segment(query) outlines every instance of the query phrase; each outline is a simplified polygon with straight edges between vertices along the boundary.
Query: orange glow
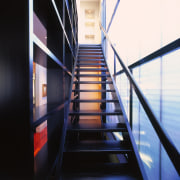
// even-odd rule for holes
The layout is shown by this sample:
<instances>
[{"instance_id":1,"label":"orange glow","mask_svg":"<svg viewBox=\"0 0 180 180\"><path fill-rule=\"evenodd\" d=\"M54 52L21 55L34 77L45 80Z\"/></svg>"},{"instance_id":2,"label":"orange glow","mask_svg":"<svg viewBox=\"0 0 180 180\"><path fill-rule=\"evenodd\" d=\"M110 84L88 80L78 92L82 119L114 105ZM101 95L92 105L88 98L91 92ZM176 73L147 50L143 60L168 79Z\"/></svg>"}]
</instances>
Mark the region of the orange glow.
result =
<instances>
[{"instance_id":1,"label":"orange glow","mask_svg":"<svg viewBox=\"0 0 180 180\"><path fill-rule=\"evenodd\" d=\"M47 126L44 128L39 132L34 133L34 157L35 157L47 141Z\"/></svg>"}]
</instances>

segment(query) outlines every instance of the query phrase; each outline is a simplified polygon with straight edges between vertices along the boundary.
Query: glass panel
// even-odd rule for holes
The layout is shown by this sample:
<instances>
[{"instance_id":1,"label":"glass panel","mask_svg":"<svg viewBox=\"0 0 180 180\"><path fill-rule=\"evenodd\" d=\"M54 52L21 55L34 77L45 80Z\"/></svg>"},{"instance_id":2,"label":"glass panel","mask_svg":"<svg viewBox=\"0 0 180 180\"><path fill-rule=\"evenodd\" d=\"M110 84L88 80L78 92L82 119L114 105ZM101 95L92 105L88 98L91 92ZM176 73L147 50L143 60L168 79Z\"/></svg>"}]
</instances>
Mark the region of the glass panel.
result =
<instances>
[{"instance_id":1,"label":"glass panel","mask_svg":"<svg viewBox=\"0 0 180 180\"><path fill-rule=\"evenodd\" d=\"M164 180L171 180L169 179L175 180L179 180L179 176L173 165L166 152L164 148L163 147L162 145L161 147L161 162L160 160L161 164L160 163L161 171L161 179Z\"/></svg>"},{"instance_id":2,"label":"glass panel","mask_svg":"<svg viewBox=\"0 0 180 180\"><path fill-rule=\"evenodd\" d=\"M140 136L140 125L139 121L140 117L140 104L136 95L133 94L133 98L132 103L133 101L132 108L133 111L132 118L133 121L132 126L133 133L135 140L136 143L139 150L140 147L138 146L140 146L139 142ZM139 78L140 67L136 68L133 71L133 75L137 83L139 83L140 76Z\"/></svg>"},{"instance_id":3,"label":"glass panel","mask_svg":"<svg viewBox=\"0 0 180 180\"><path fill-rule=\"evenodd\" d=\"M178 137L180 136L178 118L180 116L179 112L180 98L180 65L179 61L180 53L180 49L175 51L160 58L155 59L152 61L142 65L137 68L133 69L133 75L147 99L153 110L156 116L162 123L178 149L180 145ZM173 165L168 156L160 142L158 137L138 99L134 91L133 92L133 121L132 128L134 137L144 165L146 171L149 179L170 179L172 176L174 180L178 178L177 173ZM116 77L116 83L123 102L123 104L128 116L129 110L129 84L126 76L124 73ZM167 176L163 175L168 168Z\"/></svg>"},{"instance_id":4,"label":"glass panel","mask_svg":"<svg viewBox=\"0 0 180 180\"><path fill-rule=\"evenodd\" d=\"M162 45L164 46L180 37L180 20L179 22L180 16L180 1L178 0L164 0L166 1L162 1L162 7L161 5L162 15L162 22L161 20L162 26Z\"/></svg>"},{"instance_id":5,"label":"glass panel","mask_svg":"<svg viewBox=\"0 0 180 180\"><path fill-rule=\"evenodd\" d=\"M140 155L141 158L143 162L147 175L149 179L158 179L159 177L159 156L160 154L159 149L160 143L159 145L159 140L148 118L136 96L135 92L133 90L133 118L135 117L135 121L133 120L133 133L135 137L135 139Z\"/></svg>"},{"instance_id":6,"label":"glass panel","mask_svg":"<svg viewBox=\"0 0 180 180\"><path fill-rule=\"evenodd\" d=\"M148 178L149 179L179 179L179 177L173 165L163 147L159 140L159 139L146 114L137 97L134 91L133 92L133 133L137 147L139 151L141 159L142 159Z\"/></svg>"},{"instance_id":7,"label":"glass panel","mask_svg":"<svg viewBox=\"0 0 180 180\"><path fill-rule=\"evenodd\" d=\"M139 0L135 1L125 0L121 0L109 32L110 39L115 46L120 56L125 64L128 65L148 55L180 37L180 0L153 0L149 1ZM133 69L133 75L153 110L157 118L165 128L180 152L180 141L178 137L180 136L180 125L179 121L180 111L180 65L179 61L180 53L180 49L155 59L152 61ZM157 135L139 101L134 91L133 92L133 120L132 127L134 137L149 179L180 179L174 167L161 144ZM129 83L124 73L116 77L116 84L120 94L127 116L129 115ZM114 57L110 46L108 48L108 59L111 72L114 72ZM120 69L118 59L115 67L117 71Z\"/></svg>"},{"instance_id":8,"label":"glass panel","mask_svg":"<svg viewBox=\"0 0 180 180\"><path fill-rule=\"evenodd\" d=\"M180 49L178 50L168 54L163 57L163 73L162 92L162 121L165 128L175 144L179 151L180 153L180 138L179 140L180 134L180 120L179 122L180 113L179 108L180 110L180 60L179 62L180 54Z\"/></svg>"},{"instance_id":9,"label":"glass panel","mask_svg":"<svg viewBox=\"0 0 180 180\"><path fill-rule=\"evenodd\" d=\"M125 74L125 73L122 74L116 77L117 78L116 81L118 83L116 83L118 90L120 94L123 105L126 112L127 117L129 113L129 90L130 92L129 86L129 82L126 75Z\"/></svg>"},{"instance_id":10,"label":"glass panel","mask_svg":"<svg viewBox=\"0 0 180 180\"><path fill-rule=\"evenodd\" d=\"M161 121L163 126L166 128L167 132L170 136L178 149L180 149L180 142L178 137L180 136L178 118L180 115L179 111L180 99L180 71L179 73L180 65L179 61L180 53L180 49L175 51L160 58L157 58L150 62L133 69L133 75L135 79L139 84L142 91L146 97L154 112L157 118ZM149 159L149 164L145 162L145 168L150 179L171 179L173 176L173 179L179 178L176 171L166 152L164 152L162 145L156 146L157 142L157 136L153 129L151 124L144 112L136 95L133 92L133 134L141 156L142 156L142 149L141 145L150 146L148 151L145 147L144 151L149 153L150 157L145 157ZM154 147L159 152L159 156L155 154ZM167 176L163 176L166 171ZM154 142L153 146L152 147L151 142ZM143 135L147 136L146 139ZM159 163L157 160L159 157ZM158 170L161 173L157 173Z\"/></svg>"},{"instance_id":11,"label":"glass panel","mask_svg":"<svg viewBox=\"0 0 180 180\"><path fill-rule=\"evenodd\" d=\"M160 65L161 61L160 58L157 58L148 63L144 64L139 67L140 72L139 83L138 83L141 89L145 96L148 100L157 118L160 119L160 102L161 94L160 96L161 88L161 82L160 84L161 76Z\"/></svg>"}]
</instances>

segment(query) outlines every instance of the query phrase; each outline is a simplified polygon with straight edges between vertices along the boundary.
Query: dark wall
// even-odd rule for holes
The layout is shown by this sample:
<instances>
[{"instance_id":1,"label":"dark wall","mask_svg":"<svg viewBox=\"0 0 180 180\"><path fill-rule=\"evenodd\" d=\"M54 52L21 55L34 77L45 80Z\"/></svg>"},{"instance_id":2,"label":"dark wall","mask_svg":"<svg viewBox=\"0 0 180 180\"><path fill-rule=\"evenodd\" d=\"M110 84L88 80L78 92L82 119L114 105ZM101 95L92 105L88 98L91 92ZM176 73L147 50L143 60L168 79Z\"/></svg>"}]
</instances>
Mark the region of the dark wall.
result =
<instances>
[{"instance_id":1,"label":"dark wall","mask_svg":"<svg viewBox=\"0 0 180 180\"><path fill-rule=\"evenodd\" d=\"M29 45L28 39L29 35L28 14L28 1L20 0L22 1L13 1L9 2L3 1L0 6L0 110L1 122L0 127L1 141L1 156L0 165L1 175L12 175L14 176L13 172L24 174L31 174L33 170L32 168L33 160L33 150L32 141L33 135L31 131L30 101L29 90Z\"/></svg>"}]
</instances>

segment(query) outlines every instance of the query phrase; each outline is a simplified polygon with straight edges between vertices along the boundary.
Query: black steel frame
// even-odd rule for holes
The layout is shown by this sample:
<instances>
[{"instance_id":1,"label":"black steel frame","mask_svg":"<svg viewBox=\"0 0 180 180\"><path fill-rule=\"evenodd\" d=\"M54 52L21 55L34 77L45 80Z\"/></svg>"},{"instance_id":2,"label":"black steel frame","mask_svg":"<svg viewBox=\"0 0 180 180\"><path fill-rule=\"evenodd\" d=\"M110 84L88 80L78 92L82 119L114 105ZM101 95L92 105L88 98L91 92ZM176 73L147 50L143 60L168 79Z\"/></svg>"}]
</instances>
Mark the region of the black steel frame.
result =
<instances>
[{"instance_id":1,"label":"black steel frame","mask_svg":"<svg viewBox=\"0 0 180 180\"><path fill-rule=\"evenodd\" d=\"M32 125L32 133L35 131L36 127L43 123L43 122L57 113L63 110L64 114L63 117L59 117L59 120L63 126L62 129L61 136L59 140L60 141L58 153L50 170L48 173L50 177L54 172L56 168L61 166L62 155L64 144L66 125L68 117L68 107L69 102L68 97L69 94L65 95L66 91L71 93L71 84L65 86L65 82L67 84L67 79L72 78L72 83L74 76L74 72L72 72L75 62L78 50L78 24L76 4L76 0L64 0L59 3L63 3L60 10L57 3L55 0L47 1L44 2L45 6L51 6L51 9L56 16L58 24L60 30L59 33L62 33L63 41L58 43L61 43L61 47L63 50L62 57L57 57L49 47L43 44L39 38L33 33L33 20L34 4L33 0L29 0L29 59L30 77L29 81L30 87L30 117ZM63 93L60 98L62 102L56 105L49 111L45 114L40 117L33 122L33 103L32 98L33 100L32 87L32 78L34 52L33 47L36 46L45 54L46 54L50 61L62 71L63 80L61 83ZM71 54L66 57L67 51ZM56 171L55 174L59 174ZM54 19L51 20L54 21ZM48 21L49 24L49 20Z\"/></svg>"},{"instance_id":2,"label":"black steel frame","mask_svg":"<svg viewBox=\"0 0 180 180\"><path fill-rule=\"evenodd\" d=\"M30 34L29 32L30 41L29 39L31 51L30 52L30 58L32 62L33 56L33 44L35 44L48 56L69 76L72 77L72 73L66 66L64 62L64 57L62 57L63 61L63 62L58 58L54 55L52 51L40 41L38 37L34 34L32 30L33 18L33 3L34 2L30 1L29 17L30 27ZM56 13L57 17L59 21L60 27L62 28L64 36L71 51L71 52L73 59L73 63L75 60L75 56L77 52L78 41L77 36L77 20L76 20L74 25L75 27L73 27L71 18L78 19L77 18L77 11L78 10L74 9L74 14L72 14L72 18L70 15L70 11L69 7L67 0L64 0L66 5L66 7L68 14L68 19L65 21L68 21L69 19L71 26L71 31L73 35L73 42L75 43L75 47L73 49L72 45L72 41L69 39L68 38L64 24L63 19L64 21L63 17L61 17L54 0L52 0L51 3L53 4L54 10ZM61 104L58 105L45 115L36 120L33 124L33 129L34 129L39 125L44 122L47 118L48 117L52 114L64 108L64 105L67 104L67 100ZM76 36L74 33L74 29L75 30ZM72 50L74 49L75 51Z\"/></svg>"}]
</instances>

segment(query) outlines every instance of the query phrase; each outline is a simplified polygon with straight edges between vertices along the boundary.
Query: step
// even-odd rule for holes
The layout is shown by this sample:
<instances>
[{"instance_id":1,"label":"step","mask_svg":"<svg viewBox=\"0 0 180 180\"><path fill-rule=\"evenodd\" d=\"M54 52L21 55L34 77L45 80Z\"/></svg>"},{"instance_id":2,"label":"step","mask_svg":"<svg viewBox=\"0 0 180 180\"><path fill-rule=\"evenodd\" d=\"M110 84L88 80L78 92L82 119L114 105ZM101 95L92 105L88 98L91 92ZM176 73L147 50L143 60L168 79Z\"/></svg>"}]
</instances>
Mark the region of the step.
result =
<instances>
[{"instance_id":1,"label":"step","mask_svg":"<svg viewBox=\"0 0 180 180\"><path fill-rule=\"evenodd\" d=\"M81 110L79 111L71 111L70 110L69 115L73 116L71 115L76 115L89 116L104 115L122 115L122 111L120 110L116 111L112 111L98 110Z\"/></svg>"},{"instance_id":2,"label":"step","mask_svg":"<svg viewBox=\"0 0 180 180\"><path fill-rule=\"evenodd\" d=\"M99 61L104 62L106 61L103 59L93 59L87 58L89 59L79 59L76 61L80 62L81 61L88 62L86 61L90 62L94 61L95 62Z\"/></svg>"},{"instance_id":3,"label":"step","mask_svg":"<svg viewBox=\"0 0 180 180\"><path fill-rule=\"evenodd\" d=\"M126 141L122 141L108 140L83 140L85 141L80 141L72 143L68 143L66 146L65 151L68 152L72 152L77 153L75 152L88 153L101 153L106 152L104 153L122 154L131 153L132 151L130 144Z\"/></svg>"},{"instance_id":4,"label":"step","mask_svg":"<svg viewBox=\"0 0 180 180\"><path fill-rule=\"evenodd\" d=\"M104 75L100 74L76 74L73 76L78 77L110 77L110 75L108 74L102 74Z\"/></svg>"},{"instance_id":5,"label":"step","mask_svg":"<svg viewBox=\"0 0 180 180\"><path fill-rule=\"evenodd\" d=\"M86 173L87 172L69 173L68 172L66 173L61 175L61 180L138 180L143 178L137 178L137 177L127 172L125 175L124 171L122 174L120 173L111 174L110 171L107 175L107 173L100 172L102 173L97 172L93 173L92 172Z\"/></svg>"},{"instance_id":6,"label":"step","mask_svg":"<svg viewBox=\"0 0 180 180\"><path fill-rule=\"evenodd\" d=\"M106 68L76 68L75 71L108 71L108 69Z\"/></svg>"},{"instance_id":7,"label":"step","mask_svg":"<svg viewBox=\"0 0 180 180\"><path fill-rule=\"evenodd\" d=\"M72 92L99 92L103 93L110 92L115 92L115 90L87 90L75 89L76 90L72 90Z\"/></svg>"},{"instance_id":8,"label":"step","mask_svg":"<svg viewBox=\"0 0 180 180\"><path fill-rule=\"evenodd\" d=\"M100 48L83 48L78 50L80 51L78 52L83 52L88 51L93 52L91 51L96 52L102 52L102 49Z\"/></svg>"},{"instance_id":9,"label":"step","mask_svg":"<svg viewBox=\"0 0 180 180\"><path fill-rule=\"evenodd\" d=\"M67 131L84 132L125 132L127 131L125 123L104 123L100 124L94 123L88 123L88 119L87 122L87 123L71 124L68 125L68 127Z\"/></svg>"},{"instance_id":10,"label":"step","mask_svg":"<svg viewBox=\"0 0 180 180\"><path fill-rule=\"evenodd\" d=\"M91 46L98 47L96 46L100 47L99 46L101 47L101 44L79 44L79 47L93 47Z\"/></svg>"},{"instance_id":11,"label":"step","mask_svg":"<svg viewBox=\"0 0 180 180\"><path fill-rule=\"evenodd\" d=\"M79 52L78 55L78 57L83 56L92 57L97 56L97 57L101 56L102 58L103 54L100 52Z\"/></svg>"},{"instance_id":12,"label":"step","mask_svg":"<svg viewBox=\"0 0 180 180\"><path fill-rule=\"evenodd\" d=\"M89 57L87 58L96 57L103 57L103 55L79 55L78 53L78 57Z\"/></svg>"},{"instance_id":13,"label":"step","mask_svg":"<svg viewBox=\"0 0 180 180\"><path fill-rule=\"evenodd\" d=\"M90 52L82 51L84 52L80 51L79 50L78 55L80 54L84 55L82 54L101 54L102 56L102 51L100 52L95 52L97 51L91 52Z\"/></svg>"},{"instance_id":14,"label":"step","mask_svg":"<svg viewBox=\"0 0 180 180\"><path fill-rule=\"evenodd\" d=\"M89 46L85 45L81 45L80 44L79 49L83 49L90 48L88 49L95 48L93 49L100 48L101 48L101 45L87 45Z\"/></svg>"},{"instance_id":15,"label":"step","mask_svg":"<svg viewBox=\"0 0 180 180\"><path fill-rule=\"evenodd\" d=\"M142 179L137 173L135 170L137 168L130 168L129 164L127 163L96 163L92 164L82 163L78 163L77 161L73 162L72 161L68 163L70 164L63 165L63 169L62 180L138 180Z\"/></svg>"},{"instance_id":16,"label":"step","mask_svg":"<svg viewBox=\"0 0 180 180\"><path fill-rule=\"evenodd\" d=\"M113 84L113 82L111 81L75 81L72 83L77 84Z\"/></svg>"},{"instance_id":17,"label":"step","mask_svg":"<svg viewBox=\"0 0 180 180\"><path fill-rule=\"evenodd\" d=\"M102 53L103 52L101 48L81 48L83 49L79 49L78 53L85 52L97 52Z\"/></svg>"},{"instance_id":18,"label":"step","mask_svg":"<svg viewBox=\"0 0 180 180\"><path fill-rule=\"evenodd\" d=\"M81 103L118 103L119 101L118 100L108 99L75 99L71 100L71 102L76 103L74 102Z\"/></svg>"},{"instance_id":19,"label":"step","mask_svg":"<svg viewBox=\"0 0 180 180\"><path fill-rule=\"evenodd\" d=\"M106 66L106 64L104 63L78 63L75 65L80 66Z\"/></svg>"}]
</instances>

